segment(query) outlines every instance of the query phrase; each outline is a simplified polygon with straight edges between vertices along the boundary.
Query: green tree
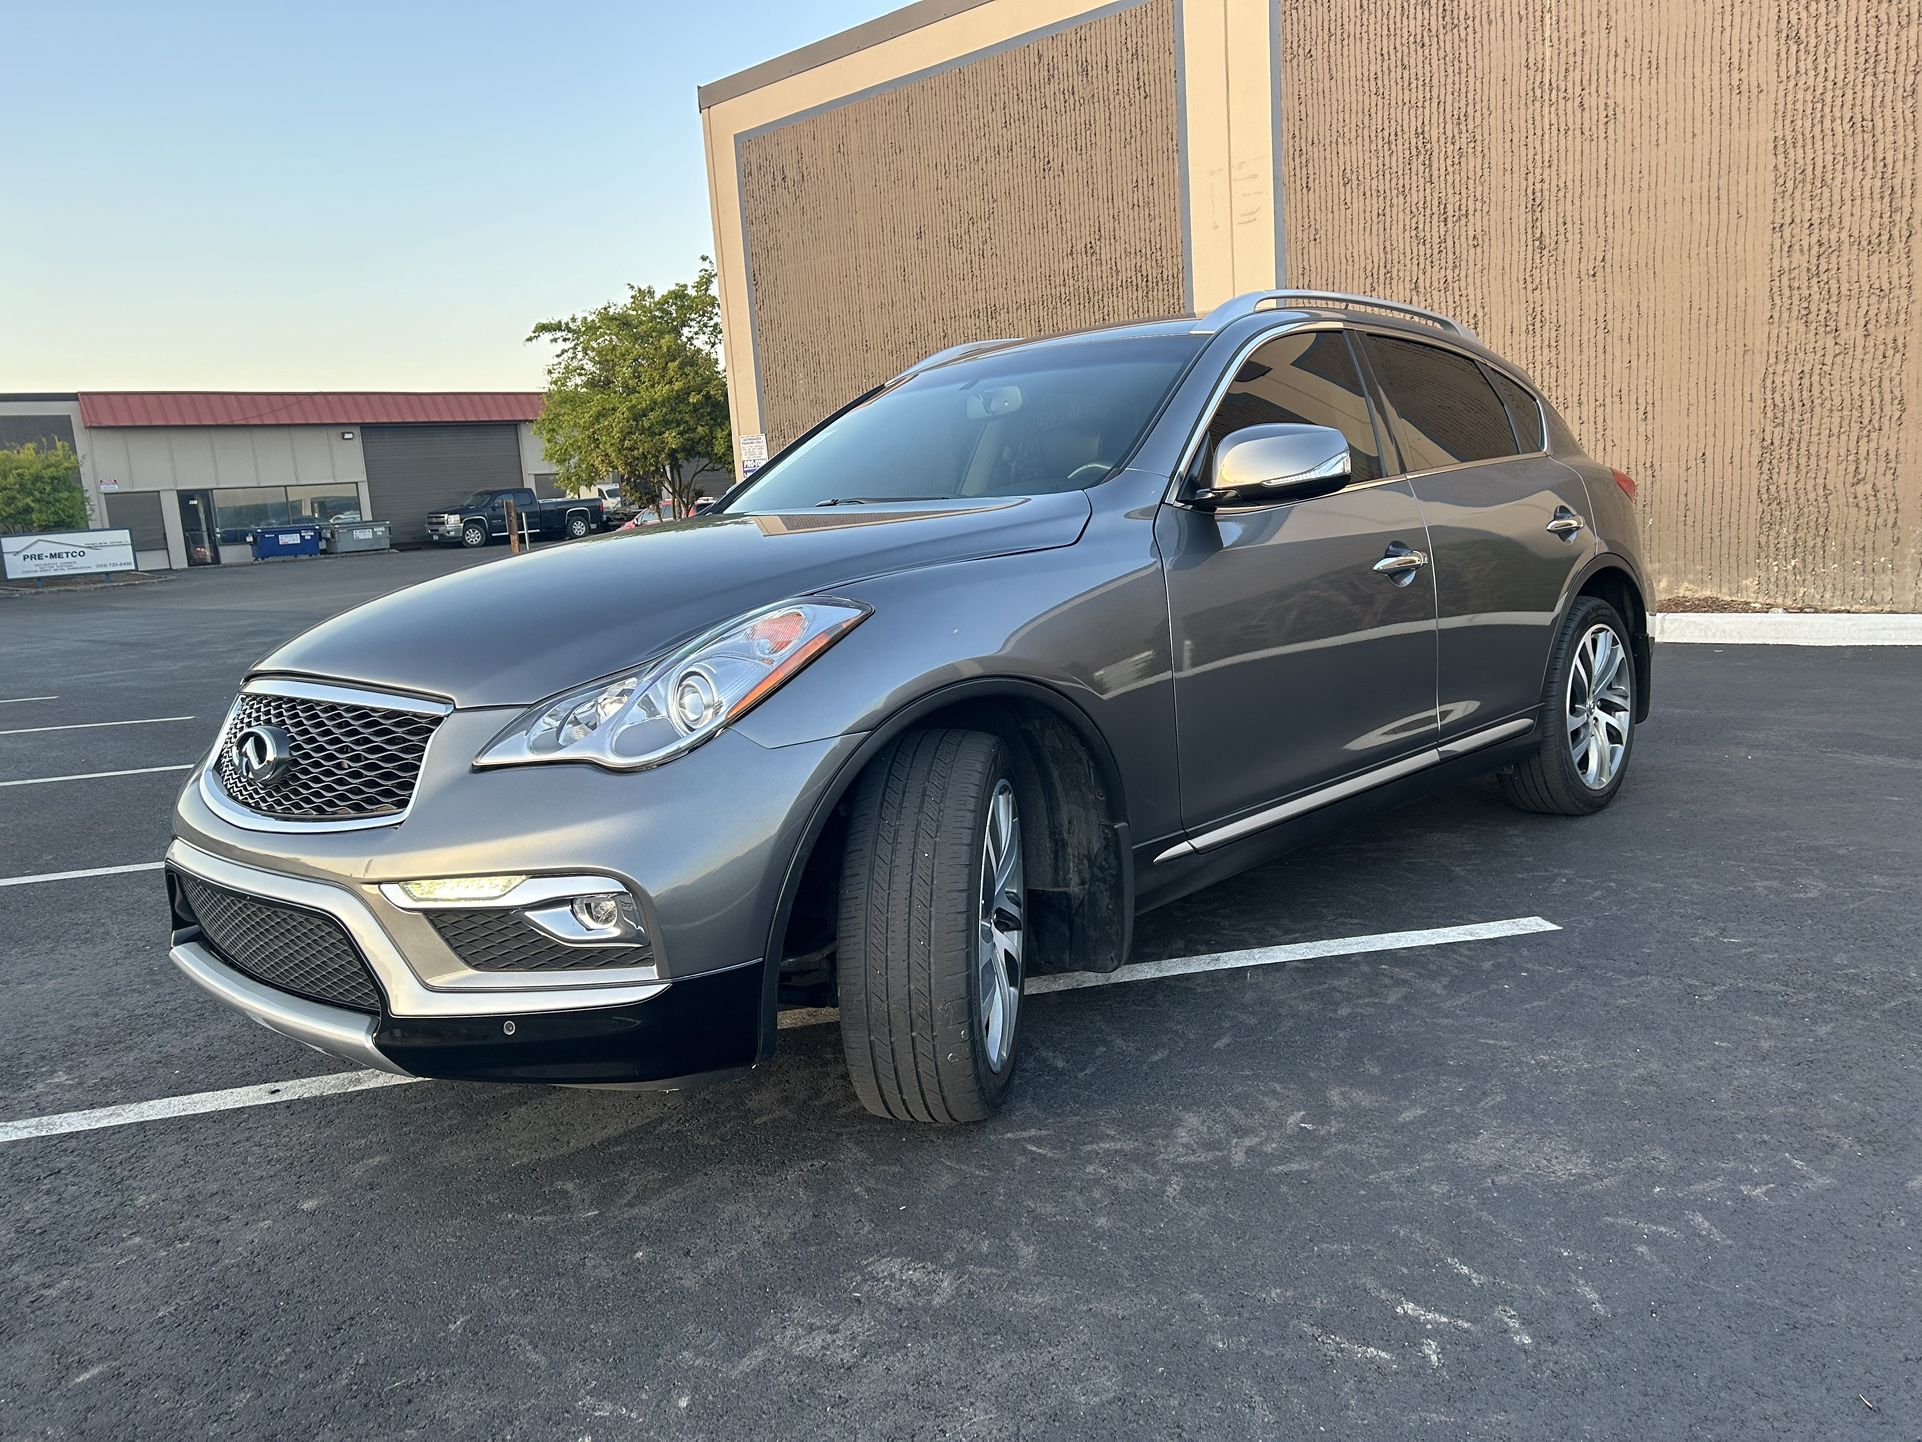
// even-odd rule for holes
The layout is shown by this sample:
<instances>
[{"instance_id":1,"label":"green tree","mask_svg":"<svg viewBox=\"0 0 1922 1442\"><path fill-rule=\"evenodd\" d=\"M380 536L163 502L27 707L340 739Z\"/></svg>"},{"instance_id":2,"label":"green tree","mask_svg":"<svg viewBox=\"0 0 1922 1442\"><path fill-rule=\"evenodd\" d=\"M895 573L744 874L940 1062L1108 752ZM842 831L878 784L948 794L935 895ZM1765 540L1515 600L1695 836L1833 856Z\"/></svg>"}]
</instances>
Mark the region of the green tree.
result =
<instances>
[{"instance_id":1,"label":"green tree","mask_svg":"<svg viewBox=\"0 0 1922 1442\"><path fill-rule=\"evenodd\" d=\"M699 493L692 477L704 460L726 468L732 457L726 381L720 358L721 331L713 263L705 256L696 279L661 290L630 285L628 299L580 314L537 324L528 339L553 343L543 415L533 424L562 486L573 492L618 477L630 502L649 506L666 497L677 514L686 514Z\"/></svg>"},{"instance_id":2,"label":"green tree","mask_svg":"<svg viewBox=\"0 0 1922 1442\"><path fill-rule=\"evenodd\" d=\"M90 523L77 455L69 445L59 441L50 451L31 443L12 449L0 450L0 534L83 529Z\"/></svg>"}]
</instances>

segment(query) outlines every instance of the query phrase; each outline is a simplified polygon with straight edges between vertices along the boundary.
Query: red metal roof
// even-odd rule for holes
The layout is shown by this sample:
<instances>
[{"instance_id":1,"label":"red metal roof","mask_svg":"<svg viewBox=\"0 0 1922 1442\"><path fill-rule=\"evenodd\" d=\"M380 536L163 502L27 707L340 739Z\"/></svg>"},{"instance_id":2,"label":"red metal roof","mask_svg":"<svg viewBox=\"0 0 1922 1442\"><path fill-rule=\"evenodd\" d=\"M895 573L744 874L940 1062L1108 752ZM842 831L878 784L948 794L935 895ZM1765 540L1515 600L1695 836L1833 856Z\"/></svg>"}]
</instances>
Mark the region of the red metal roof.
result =
<instances>
[{"instance_id":1,"label":"red metal roof","mask_svg":"<svg viewBox=\"0 0 1922 1442\"><path fill-rule=\"evenodd\" d=\"M541 414L543 395L537 392L344 393L94 392L78 394L82 423L88 427L119 427L257 425L355 425L392 423L513 422L533 420Z\"/></svg>"}]
</instances>

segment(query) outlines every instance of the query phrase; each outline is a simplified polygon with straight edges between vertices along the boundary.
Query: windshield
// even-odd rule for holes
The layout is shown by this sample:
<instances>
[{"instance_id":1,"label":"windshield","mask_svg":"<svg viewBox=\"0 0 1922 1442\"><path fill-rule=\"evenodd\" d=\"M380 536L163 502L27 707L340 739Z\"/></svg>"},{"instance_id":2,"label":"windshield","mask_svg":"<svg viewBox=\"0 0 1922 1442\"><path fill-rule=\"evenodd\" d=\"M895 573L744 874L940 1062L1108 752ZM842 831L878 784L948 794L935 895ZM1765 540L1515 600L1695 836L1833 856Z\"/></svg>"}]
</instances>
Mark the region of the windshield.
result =
<instances>
[{"instance_id":1,"label":"windshield","mask_svg":"<svg viewBox=\"0 0 1922 1442\"><path fill-rule=\"evenodd\" d=\"M464 501L459 504L458 509L465 510L473 510L484 509L500 493L496 491L482 490L472 494Z\"/></svg>"},{"instance_id":2,"label":"windshield","mask_svg":"<svg viewBox=\"0 0 1922 1442\"><path fill-rule=\"evenodd\" d=\"M732 513L763 513L869 501L1024 496L1088 488L1103 479L1128 455L1206 338L1185 334L1090 337L1026 347L936 367L850 410L809 438L789 448L723 509Z\"/></svg>"}]
</instances>

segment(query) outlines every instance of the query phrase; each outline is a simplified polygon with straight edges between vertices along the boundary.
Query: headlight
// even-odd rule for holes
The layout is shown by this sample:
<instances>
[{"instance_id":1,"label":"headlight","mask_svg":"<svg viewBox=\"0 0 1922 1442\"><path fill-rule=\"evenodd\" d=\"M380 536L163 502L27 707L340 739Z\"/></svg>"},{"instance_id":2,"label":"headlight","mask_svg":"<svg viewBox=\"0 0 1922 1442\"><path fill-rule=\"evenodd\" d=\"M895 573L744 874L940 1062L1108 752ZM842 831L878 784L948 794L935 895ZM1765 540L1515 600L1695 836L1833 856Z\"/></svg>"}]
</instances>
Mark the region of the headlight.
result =
<instances>
[{"instance_id":1,"label":"headlight","mask_svg":"<svg viewBox=\"0 0 1922 1442\"><path fill-rule=\"evenodd\" d=\"M480 767L554 761L584 761L615 769L640 769L683 754L750 710L872 613L868 607L845 601L796 601L757 611L704 635L654 665L600 681L529 709L484 749L474 763Z\"/></svg>"}]
</instances>

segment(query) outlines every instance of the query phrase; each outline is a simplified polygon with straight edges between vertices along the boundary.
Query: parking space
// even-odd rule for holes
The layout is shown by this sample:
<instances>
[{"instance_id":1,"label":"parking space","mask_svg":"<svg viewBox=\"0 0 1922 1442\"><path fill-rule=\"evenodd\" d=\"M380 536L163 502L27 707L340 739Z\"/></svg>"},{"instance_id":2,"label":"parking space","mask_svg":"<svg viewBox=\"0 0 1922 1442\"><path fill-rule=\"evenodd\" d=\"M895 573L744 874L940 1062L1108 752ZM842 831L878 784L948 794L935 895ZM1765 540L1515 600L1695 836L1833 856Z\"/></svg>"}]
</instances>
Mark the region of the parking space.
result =
<instances>
[{"instance_id":1,"label":"parking space","mask_svg":"<svg viewBox=\"0 0 1922 1442\"><path fill-rule=\"evenodd\" d=\"M778 1435L1012 1437L1606 1437L1922 1435L1915 1299L1922 1294L1922 1067L1918 1067L1922 650L1671 647L1660 655L1655 710L1617 805L1583 822L1515 813L1485 784L1433 799L1141 919L1139 962L1296 947L1223 967L1034 996L1016 1098L993 1124L950 1132L892 1126L857 1108L830 1023L791 1027L776 1062L747 1081L663 1095L407 1084L0 1141L0 1434L29 1436L614 1437ZM244 667L281 638L362 598L495 555L417 553L184 576L150 587L1 602L0 781L189 764L205 752ZM0 886L0 1124L343 1072L193 992L167 965L157 871ZM0 787L0 878L155 862L183 770ZM1497 921L1488 937L1368 950L1344 939Z\"/></svg>"}]
</instances>

